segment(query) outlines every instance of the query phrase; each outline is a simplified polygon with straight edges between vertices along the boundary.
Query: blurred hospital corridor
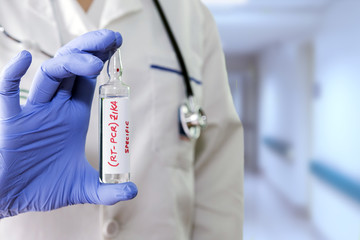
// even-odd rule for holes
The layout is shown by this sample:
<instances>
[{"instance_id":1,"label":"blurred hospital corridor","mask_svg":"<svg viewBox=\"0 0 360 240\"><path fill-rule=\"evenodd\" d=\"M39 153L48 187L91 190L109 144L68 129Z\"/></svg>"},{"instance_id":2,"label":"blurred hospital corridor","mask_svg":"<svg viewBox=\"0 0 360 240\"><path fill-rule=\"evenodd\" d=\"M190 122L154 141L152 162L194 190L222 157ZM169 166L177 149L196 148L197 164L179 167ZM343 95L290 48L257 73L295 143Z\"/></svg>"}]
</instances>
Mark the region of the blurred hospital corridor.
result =
<instances>
[{"instance_id":1,"label":"blurred hospital corridor","mask_svg":"<svg viewBox=\"0 0 360 240\"><path fill-rule=\"evenodd\" d=\"M292 0L238 0L228 1L204 0L213 14L218 27L225 55L230 86L235 107L244 127L245 156L244 211L244 240L360 240L360 124L360 33L357 26L360 21L360 0Z\"/></svg>"},{"instance_id":2,"label":"blurred hospital corridor","mask_svg":"<svg viewBox=\"0 0 360 240\"><path fill-rule=\"evenodd\" d=\"M270 239L285 240L327 240L318 233L311 223L308 222L308 216L303 212L289 205L286 200L281 195L277 193L273 186L261 176L251 174L247 174L245 177L244 194L245 198L244 227L244 240L266 240Z\"/></svg>"}]
</instances>

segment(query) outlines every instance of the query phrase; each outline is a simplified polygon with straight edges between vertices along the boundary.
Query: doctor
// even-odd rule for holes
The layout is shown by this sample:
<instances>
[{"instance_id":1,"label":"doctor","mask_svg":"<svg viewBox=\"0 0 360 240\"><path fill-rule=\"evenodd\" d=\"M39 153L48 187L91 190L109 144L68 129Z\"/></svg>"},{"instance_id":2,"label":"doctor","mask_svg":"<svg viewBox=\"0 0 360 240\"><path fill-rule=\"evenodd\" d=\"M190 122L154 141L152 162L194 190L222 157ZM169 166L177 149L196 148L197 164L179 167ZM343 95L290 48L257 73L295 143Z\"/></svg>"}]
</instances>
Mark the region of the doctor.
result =
<instances>
[{"instance_id":1,"label":"doctor","mask_svg":"<svg viewBox=\"0 0 360 240\"><path fill-rule=\"evenodd\" d=\"M233 108L227 81L223 55L214 21L206 8L198 0L160 1L163 7L179 45L191 78L191 86L197 100L207 114L208 126L201 134L199 140L185 141L179 137L177 110L186 99L185 88L177 59L158 13L152 1L142 0L45 1L35 0L0 0L0 24L12 35L25 42L32 55L32 63L20 84L20 98L32 103L40 100L29 90L33 81L40 78L35 73L40 65L50 58L30 46L36 44L37 48L52 55L64 44L89 31L105 28L120 32L124 39L122 50L125 82L131 86L133 139L132 145L131 180L137 184L139 191L138 196L130 201L122 201L111 206L89 204L69 206L46 212L30 212L0 219L0 239L146 239L210 240L227 239L242 239L243 192L242 188L243 174L243 152L242 127ZM89 82L102 66L98 61L74 57L67 57L61 54L46 62L44 69L51 69L60 63L71 68L71 76L63 79L74 78L78 96L83 96ZM86 144L86 159L95 169L98 165L97 140L97 90L95 92ZM5 66L24 46L0 34L0 67ZM130 199L136 195L136 187L130 183L121 186L117 199L105 197L97 201L82 201L100 204L111 204L115 201ZM44 105L62 108L62 98L52 98L48 95L40 99ZM70 43L70 53L74 54L88 43L82 36L75 43ZM107 51L118 44L117 35L112 35L114 40L100 46ZM28 59L28 53L23 52L11 63L16 65L20 59ZM97 50L86 54L86 58L96 57L104 62ZM70 189L81 186L84 182L68 183ZM91 97L87 96L84 107L89 107ZM78 116L86 122L86 110ZM84 67L84 62L91 62L96 65ZM50 134L61 137L66 133L60 132ZM105 79L99 77L97 84L101 84ZM73 152L81 155L81 147ZM54 129L49 127L45 134L49 134ZM56 147L62 141L50 143ZM77 79L88 79L83 84ZM50 203L48 208L42 210L49 210L54 206ZM45 77L39 82L48 82ZM57 122L60 116L52 119ZM38 146L46 148L50 145ZM42 119L46 124L48 119Z\"/></svg>"}]
</instances>

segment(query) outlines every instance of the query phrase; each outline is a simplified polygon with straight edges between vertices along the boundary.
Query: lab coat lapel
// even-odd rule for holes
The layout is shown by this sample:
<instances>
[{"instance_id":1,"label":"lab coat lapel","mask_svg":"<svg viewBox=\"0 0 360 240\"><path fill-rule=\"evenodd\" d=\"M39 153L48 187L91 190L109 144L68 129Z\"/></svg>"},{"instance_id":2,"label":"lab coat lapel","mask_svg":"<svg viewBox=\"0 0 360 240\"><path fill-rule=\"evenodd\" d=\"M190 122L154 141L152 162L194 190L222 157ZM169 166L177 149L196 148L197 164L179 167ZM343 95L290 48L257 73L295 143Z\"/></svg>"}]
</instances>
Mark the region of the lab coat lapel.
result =
<instances>
[{"instance_id":1,"label":"lab coat lapel","mask_svg":"<svg viewBox=\"0 0 360 240\"><path fill-rule=\"evenodd\" d=\"M44 20L51 21L53 21L53 15L50 3L49 1L28 0L27 0L25 1L24 2L24 6L34 13L40 18ZM20 1L16 1L19 2L20 4Z\"/></svg>"},{"instance_id":2,"label":"lab coat lapel","mask_svg":"<svg viewBox=\"0 0 360 240\"><path fill-rule=\"evenodd\" d=\"M139 11L143 8L143 5L140 0L106 0L104 8L100 22L100 28L104 28L111 22L117 19L132 13Z\"/></svg>"},{"instance_id":3,"label":"lab coat lapel","mask_svg":"<svg viewBox=\"0 0 360 240\"><path fill-rule=\"evenodd\" d=\"M60 0L54 1L54 0L47 1L31 0L27 0L27 7L40 18L45 21L49 21L57 24L60 29L61 33L64 34L64 42L70 41L72 37L78 36L84 33L89 31L96 30L96 28L88 19L84 11L82 10L80 5L74 0ZM58 20L56 20L54 15L54 11L56 11L59 13ZM60 9L52 9L51 1L52 1L54 7Z\"/></svg>"},{"instance_id":4,"label":"lab coat lapel","mask_svg":"<svg viewBox=\"0 0 360 240\"><path fill-rule=\"evenodd\" d=\"M96 27L88 20L86 14L80 9L80 5L74 0L41 1L35 0L27 0L26 6L40 18L47 21L55 22L53 12L50 1L53 1L54 6L62 8L61 12L66 14L61 16L63 19L65 26L71 34L76 36L84 33L88 31L95 30ZM143 6L141 0L104 0L105 4L101 18L99 28L104 28L111 22L117 19L125 16L132 13L142 10Z\"/></svg>"}]
</instances>

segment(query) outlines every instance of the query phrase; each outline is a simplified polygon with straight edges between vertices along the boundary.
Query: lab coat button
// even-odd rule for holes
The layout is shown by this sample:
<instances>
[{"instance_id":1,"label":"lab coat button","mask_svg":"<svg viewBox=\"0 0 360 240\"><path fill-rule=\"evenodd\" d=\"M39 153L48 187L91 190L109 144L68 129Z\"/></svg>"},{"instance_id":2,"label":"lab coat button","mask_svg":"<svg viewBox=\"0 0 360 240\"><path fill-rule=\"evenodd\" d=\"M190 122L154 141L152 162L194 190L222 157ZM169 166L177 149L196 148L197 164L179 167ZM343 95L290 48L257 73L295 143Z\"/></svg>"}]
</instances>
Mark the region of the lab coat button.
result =
<instances>
[{"instance_id":1,"label":"lab coat button","mask_svg":"<svg viewBox=\"0 0 360 240\"><path fill-rule=\"evenodd\" d=\"M119 224L114 220L110 220L106 222L105 222L103 226L103 232L104 236L111 238L115 237L119 232Z\"/></svg>"}]
</instances>

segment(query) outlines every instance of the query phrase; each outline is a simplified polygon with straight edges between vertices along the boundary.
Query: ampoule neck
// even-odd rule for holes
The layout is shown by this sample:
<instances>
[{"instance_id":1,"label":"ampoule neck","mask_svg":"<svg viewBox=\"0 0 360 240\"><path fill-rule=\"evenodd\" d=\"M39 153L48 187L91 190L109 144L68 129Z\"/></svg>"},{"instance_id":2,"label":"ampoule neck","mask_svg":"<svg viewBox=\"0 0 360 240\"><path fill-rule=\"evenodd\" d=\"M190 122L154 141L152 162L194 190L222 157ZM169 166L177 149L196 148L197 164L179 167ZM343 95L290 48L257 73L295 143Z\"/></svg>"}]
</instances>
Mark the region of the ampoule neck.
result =
<instances>
[{"instance_id":1,"label":"ampoule neck","mask_svg":"<svg viewBox=\"0 0 360 240\"><path fill-rule=\"evenodd\" d=\"M124 83L121 75L116 76L116 75L111 76L111 74L108 82L113 83Z\"/></svg>"}]
</instances>

